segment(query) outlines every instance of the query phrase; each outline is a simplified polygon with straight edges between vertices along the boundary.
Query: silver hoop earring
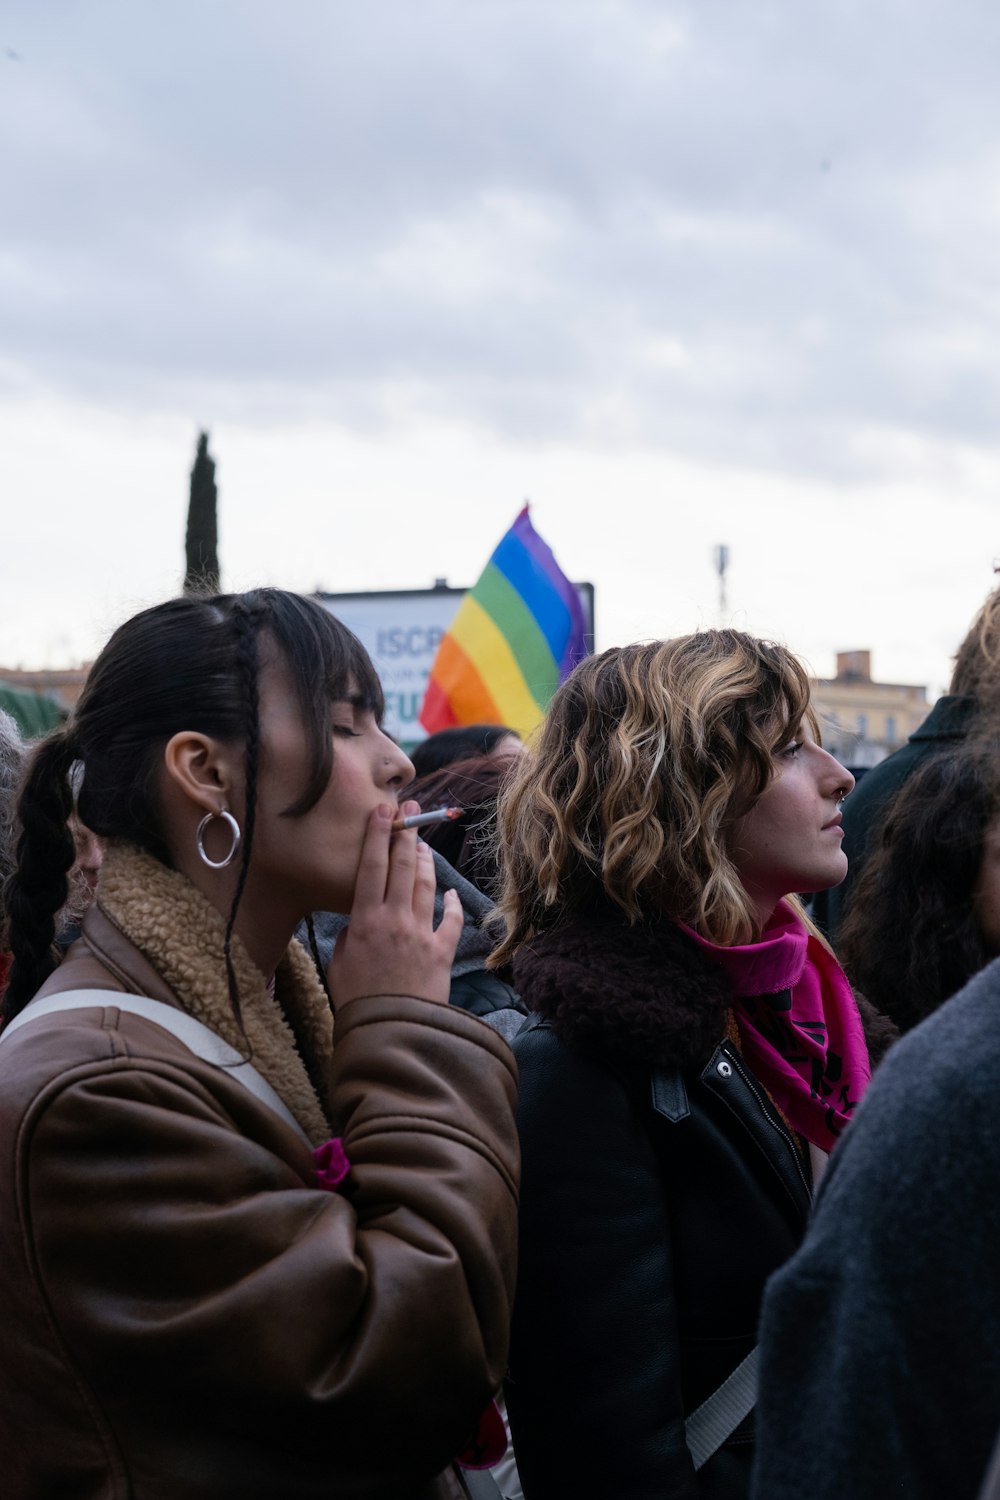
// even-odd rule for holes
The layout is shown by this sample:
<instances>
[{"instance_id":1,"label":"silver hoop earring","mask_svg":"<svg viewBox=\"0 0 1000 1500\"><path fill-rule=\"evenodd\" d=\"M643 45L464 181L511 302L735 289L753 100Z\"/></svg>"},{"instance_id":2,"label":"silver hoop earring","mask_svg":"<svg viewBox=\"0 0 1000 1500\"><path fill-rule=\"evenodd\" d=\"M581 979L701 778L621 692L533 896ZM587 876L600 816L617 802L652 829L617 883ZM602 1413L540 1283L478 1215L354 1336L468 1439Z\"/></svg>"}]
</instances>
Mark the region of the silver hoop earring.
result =
<instances>
[{"instance_id":1,"label":"silver hoop earring","mask_svg":"<svg viewBox=\"0 0 1000 1500\"><path fill-rule=\"evenodd\" d=\"M242 837L240 828L234 816L226 809L217 813L209 812L201 819L196 832L196 842L199 856L207 867L214 870L226 868L233 862L240 847ZM208 857L204 845L205 828L216 818L220 818L226 822L232 835L232 845L226 856L221 861L214 861Z\"/></svg>"}]
</instances>

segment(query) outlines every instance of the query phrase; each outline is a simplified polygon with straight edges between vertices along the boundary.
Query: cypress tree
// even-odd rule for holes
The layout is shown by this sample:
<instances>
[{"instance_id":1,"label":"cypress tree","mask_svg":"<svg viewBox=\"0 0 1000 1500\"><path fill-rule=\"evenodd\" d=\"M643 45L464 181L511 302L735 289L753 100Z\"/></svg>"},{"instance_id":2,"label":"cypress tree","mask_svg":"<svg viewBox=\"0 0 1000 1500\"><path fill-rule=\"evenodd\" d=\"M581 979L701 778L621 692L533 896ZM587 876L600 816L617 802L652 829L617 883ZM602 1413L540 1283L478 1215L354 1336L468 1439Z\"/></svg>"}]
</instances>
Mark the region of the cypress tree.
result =
<instances>
[{"instance_id":1,"label":"cypress tree","mask_svg":"<svg viewBox=\"0 0 1000 1500\"><path fill-rule=\"evenodd\" d=\"M183 589L185 594L220 591L220 571L218 557L217 505L217 488L215 480L215 463L208 451L208 432L199 433L195 459L190 478L190 492L186 539L186 568Z\"/></svg>"}]
</instances>

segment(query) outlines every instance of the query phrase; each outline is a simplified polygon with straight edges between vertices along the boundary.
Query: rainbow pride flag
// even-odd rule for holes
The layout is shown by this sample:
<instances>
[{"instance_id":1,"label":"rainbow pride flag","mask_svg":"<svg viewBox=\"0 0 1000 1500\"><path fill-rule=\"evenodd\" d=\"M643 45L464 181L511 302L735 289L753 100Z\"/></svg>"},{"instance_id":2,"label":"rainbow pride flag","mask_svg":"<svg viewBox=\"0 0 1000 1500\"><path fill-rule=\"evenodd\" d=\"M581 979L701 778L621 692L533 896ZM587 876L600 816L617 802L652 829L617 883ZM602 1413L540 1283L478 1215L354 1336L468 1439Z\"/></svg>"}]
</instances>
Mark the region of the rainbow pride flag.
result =
<instances>
[{"instance_id":1,"label":"rainbow pride flag","mask_svg":"<svg viewBox=\"0 0 1000 1500\"><path fill-rule=\"evenodd\" d=\"M525 737L538 724L555 689L586 653L584 616L577 590L559 569L551 550L533 528L526 505L495 549L478 581L466 594L436 654L419 718L429 733L456 725L485 722L507 725Z\"/></svg>"}]
</instances>

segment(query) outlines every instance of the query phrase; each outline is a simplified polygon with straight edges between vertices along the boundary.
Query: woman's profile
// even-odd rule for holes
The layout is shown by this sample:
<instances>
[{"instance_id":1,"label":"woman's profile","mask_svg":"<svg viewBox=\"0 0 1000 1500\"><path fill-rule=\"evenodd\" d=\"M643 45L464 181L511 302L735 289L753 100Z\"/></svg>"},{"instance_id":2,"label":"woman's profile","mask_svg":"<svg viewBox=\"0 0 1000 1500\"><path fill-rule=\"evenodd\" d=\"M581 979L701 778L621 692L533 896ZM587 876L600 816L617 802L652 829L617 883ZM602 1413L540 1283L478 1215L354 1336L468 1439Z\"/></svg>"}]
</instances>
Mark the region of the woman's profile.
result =
<instances>
[{"instance_id":1,"label":"woman's profile","mask_svg":"<svg viewBox=\"0 0 1000 1500\"><path fill-rule=\"evenodd\" d=\"M95 663L72 720L36 748L21 797L18 863L8 891L13 967L0 1042L0 1128L8 1145L0 1175L0 1467L5 1495L192 1499L453 1496L464 1491L449 1462L472 1437L505 1366L513 1272L517 1156L513 1122L514 1075L507 1047L487 1026L447 1005L450 964L462 919L452 898L435 930L433 861L412 832L392 832L412 765L381 729L381 686L361 645L318 604L276 589L179 600L147 610L120 627ZM54 969L53 931L73 857L73 782L80 818L107 846L97 894L78 941ZM350 930L324 977L291 933L314 908L351 912Z\"/></svg>"},{"instance_id":2,"label":"woman's profile","mask_svg":"<svg viewBox=\"0 0 1000 1500\"><path fill-rule=\"evenodd\" d=\"M805 672L789 651L728 629L607 651L580 664L556 693L539 736L502 797L499 819L506 940L493 958L513 961L515 984L534 1015L514 1043L520 1070L519 1124L523 1157L519 1278L507 1390L518 1465L527 1500L743 1497L748 1493L753 1437L755 1334L763 1284L802 1239L814 1183L870 1079L869 1055L857 1004L830 950L807 926L793 893L820 889L844 878L839 809L853 778L819 743Z\"/></svg>"}]
</instances>

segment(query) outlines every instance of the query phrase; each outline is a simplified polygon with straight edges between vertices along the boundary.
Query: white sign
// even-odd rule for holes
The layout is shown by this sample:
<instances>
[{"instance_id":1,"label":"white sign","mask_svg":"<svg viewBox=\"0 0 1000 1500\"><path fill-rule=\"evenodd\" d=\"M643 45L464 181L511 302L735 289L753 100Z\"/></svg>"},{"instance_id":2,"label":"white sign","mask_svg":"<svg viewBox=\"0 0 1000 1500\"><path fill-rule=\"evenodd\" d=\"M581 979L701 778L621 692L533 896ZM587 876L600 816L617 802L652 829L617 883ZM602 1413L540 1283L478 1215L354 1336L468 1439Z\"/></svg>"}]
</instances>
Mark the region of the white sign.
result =
<instances>
[{"instance_id":1,"label":"white sign","mask_svg":"<svg viewBox=\"0 0 1000 1500\"><path fill-rule=\"evenodd\" d=\"M342 594L317 593L316 599L356 634L371 656L383 686L386 707L384 728L407 749L427 737L418 717L437 648L452 621L466 589L442 587L429 590L412 590ZM588 649L593 649L594 587L586 583L577 585L588 633Z\"/></svg>"},{"instance_id":2,"label":"white sign","mask_svg":"<svg viewBox=\"0 0 1000 1500\"><path fill-rule=\"evenodd\" d=\"M371 656L384 688L386 708L384 728L406 748L427 737L418 717L434 657L466 590L440 587L440 589L350 594L320 594L316 597L359 638Z\"/></svg>"}]
</instances>

